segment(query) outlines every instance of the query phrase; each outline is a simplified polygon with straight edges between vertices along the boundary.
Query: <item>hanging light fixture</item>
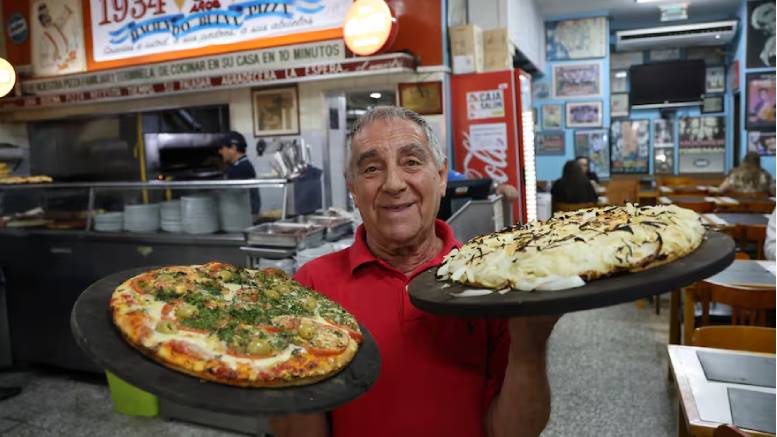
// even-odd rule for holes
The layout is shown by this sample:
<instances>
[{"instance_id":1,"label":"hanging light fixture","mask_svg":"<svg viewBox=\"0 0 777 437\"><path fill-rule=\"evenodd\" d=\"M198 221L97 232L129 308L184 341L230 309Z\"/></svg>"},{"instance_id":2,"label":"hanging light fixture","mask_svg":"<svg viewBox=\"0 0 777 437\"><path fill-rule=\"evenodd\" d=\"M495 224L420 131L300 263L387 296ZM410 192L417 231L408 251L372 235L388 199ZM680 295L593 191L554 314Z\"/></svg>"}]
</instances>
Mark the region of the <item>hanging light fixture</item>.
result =
<instances>
[{"instance_id":1,"label":"hanging light fixture","mask_svg":"<svg viewBox=\"0 0 777 437\"><path fill-rule=\"evenodd\" d=\"M6 59L0 58L0 98L4 97L13 89L16 82L16 73L13 67Z\"/></svg>"}]
</instances>

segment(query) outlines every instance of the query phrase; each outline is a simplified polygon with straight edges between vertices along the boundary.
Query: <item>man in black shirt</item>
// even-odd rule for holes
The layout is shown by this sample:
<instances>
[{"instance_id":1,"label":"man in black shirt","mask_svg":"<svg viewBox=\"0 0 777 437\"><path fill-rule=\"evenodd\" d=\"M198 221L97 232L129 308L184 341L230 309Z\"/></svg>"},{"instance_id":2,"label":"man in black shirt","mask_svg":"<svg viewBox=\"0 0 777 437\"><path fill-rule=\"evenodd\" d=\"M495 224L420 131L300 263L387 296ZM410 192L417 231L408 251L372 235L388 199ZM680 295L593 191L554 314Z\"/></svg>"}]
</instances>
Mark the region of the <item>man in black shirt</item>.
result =
<instances>
[{"instance_id":1,"label":"man in black shirt","mask_svg":"<svg viewBox=\"0 0 777 437\"><path fill-rule=\"evenodd\" d=\"M256 178L255 169L246 156L246 143L244 137L238 133L233 131L228 134L219 147L219 153L223 160L228 166L225 172L225 179L252 179ZM251 211L253 215L258 214L261 207L261 200L259 194L258 188L249 189L251 205Z\"/></svg>"}]
</instances>

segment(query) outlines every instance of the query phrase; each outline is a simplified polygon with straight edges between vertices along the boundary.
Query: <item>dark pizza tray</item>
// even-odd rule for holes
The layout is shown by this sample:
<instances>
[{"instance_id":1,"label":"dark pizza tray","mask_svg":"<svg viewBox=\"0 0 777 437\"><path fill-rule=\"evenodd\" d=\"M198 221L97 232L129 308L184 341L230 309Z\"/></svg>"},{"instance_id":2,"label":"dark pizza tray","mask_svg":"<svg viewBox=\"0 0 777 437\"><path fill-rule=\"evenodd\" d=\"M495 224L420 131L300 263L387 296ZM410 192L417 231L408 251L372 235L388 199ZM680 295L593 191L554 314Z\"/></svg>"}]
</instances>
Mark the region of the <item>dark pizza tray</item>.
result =
<instances>
[{"instance_id":1,"label":"dark pizza tray","mask_svg":"<svg viewBox=\"0 0 777 437\"><path fill-rule=\"evenodd\" d=\"M438 282L435 277L436 268L428 269L413 279L408 288L410 300L416 307L434 314L467 317L504 317L559 314L607 306L635 300L677 289L720 272L733 262L735 255L735 243L729 236L718 232L708 232L704 241L694 252L676 261L641 272L621 274L607 278L592 281L581 287L552 291L510 291L504 294L494 293L485 296L465 297L455 297L450 294L477 287L448 282Z\"/></svg>"},{"instance_id":2,"label":"dark pizza tray","mask_svg":"<svg viewBox=\"0 0 777 437\"><path fill-rule=\"evenodd\" d=\"M294 413L310 413L327 411L352 401L368 390L380 374L380 355L376 344L368 331L362 325L363 340L356 355L350 364L335 376L311 385L285 388L245 388L205 381L168 368L148 358L127 343L113 323L109 308L109 300L115 288L127 279L150 269L146 267L116 273L94 283L82 293L75 304L71 314L71 328L77 343L96 364L127 382L162 398L195 408L200 408L223 413L249 415L278 415Z\"/></svg>"}]
</instances>

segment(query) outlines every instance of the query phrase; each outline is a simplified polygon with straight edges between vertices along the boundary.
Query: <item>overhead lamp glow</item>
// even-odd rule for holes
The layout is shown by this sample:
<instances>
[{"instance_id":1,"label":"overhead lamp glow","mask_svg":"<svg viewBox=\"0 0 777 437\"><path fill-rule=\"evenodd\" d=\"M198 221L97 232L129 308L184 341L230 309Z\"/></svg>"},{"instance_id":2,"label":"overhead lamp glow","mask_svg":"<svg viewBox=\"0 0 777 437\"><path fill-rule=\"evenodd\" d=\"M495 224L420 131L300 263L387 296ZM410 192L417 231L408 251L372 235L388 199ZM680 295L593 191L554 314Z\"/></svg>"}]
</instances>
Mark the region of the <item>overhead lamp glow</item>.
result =
<instances>
[{"instance_id":1,"label":"overhead lamp glow","mask_svg":"<svg viewBox=\"0 0 777 437\"><path fill-rule=\"evenodd\" d=\"M618 78L627 78L627 72L625 71L619 71L615 73L615 77Z\"/></svg>"},{"instance_id":2,"label":"overhead lamp glow","mask_svg":"<svg viewBox=\"0 0 777 437\"><path fill-rule=\"evenodd\" d=\"M8 94L13 88L16 82L16 73L13 67L6 59L0 58L0 98Z\"/></svg>"},{"instance_id":3,"label":"overhead lamp glow","mask_svg":"<svg viewBox=\"0 0 777 437\"><path fill-rule=\"evenodd\" d=\"M379 92L371 92L369 96L374 99L380 99L382 96L383 95Z\"/></svg>"}]
</instances>

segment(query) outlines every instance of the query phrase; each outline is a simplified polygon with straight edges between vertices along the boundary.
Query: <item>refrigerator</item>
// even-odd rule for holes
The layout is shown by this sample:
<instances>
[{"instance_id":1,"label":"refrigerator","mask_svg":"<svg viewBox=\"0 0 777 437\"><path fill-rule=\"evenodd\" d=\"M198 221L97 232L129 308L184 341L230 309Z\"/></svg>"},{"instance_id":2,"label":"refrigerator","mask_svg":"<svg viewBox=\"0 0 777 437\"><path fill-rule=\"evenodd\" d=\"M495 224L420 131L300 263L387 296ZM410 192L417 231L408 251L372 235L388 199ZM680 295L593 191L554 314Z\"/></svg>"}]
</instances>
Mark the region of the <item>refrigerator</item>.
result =
<instances>
[{"instance_id":1,"label":"refrigerator","mask_svg":"<svg viewBox=\"0 0 777 437\"><path fill-rule=\"evenodd\" d=\"M513 205L513 216L516 223L525 223L537 219L536 196L536 180L534 150L534 119L531 101L531 76L520 69L507 69L495 71L456 75L451 78L451 97L453 142L453 158L451 162L453 169L463 174L469 179L489 178L500 184L507 183L517 188L521 196Z\"/></svg>"}]
</instances>

